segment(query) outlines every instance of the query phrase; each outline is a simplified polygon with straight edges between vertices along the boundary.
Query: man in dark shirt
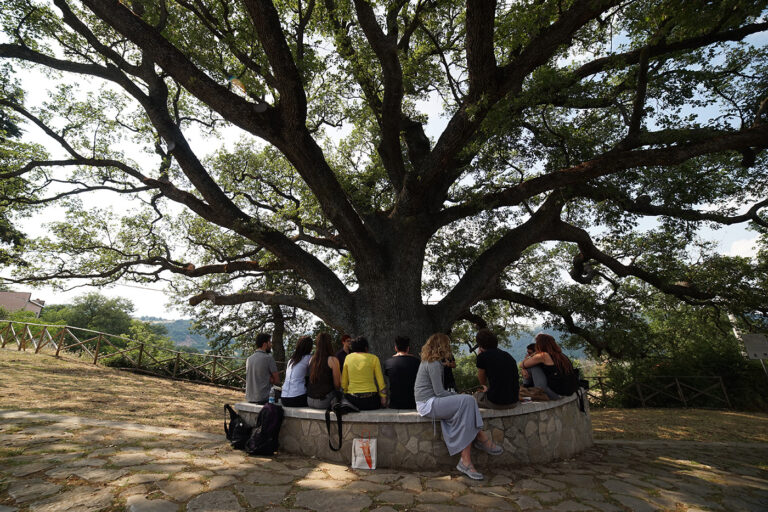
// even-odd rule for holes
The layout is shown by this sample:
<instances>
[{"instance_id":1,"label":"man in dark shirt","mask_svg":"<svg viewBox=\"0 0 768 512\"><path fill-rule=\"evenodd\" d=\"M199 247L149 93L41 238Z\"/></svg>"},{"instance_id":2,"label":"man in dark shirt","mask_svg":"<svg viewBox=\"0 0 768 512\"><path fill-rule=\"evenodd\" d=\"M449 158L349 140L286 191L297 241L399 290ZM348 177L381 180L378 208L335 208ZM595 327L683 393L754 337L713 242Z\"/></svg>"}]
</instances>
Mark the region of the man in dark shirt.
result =
<instances>
[{"instance_id":1,"label":"man in dark shirt","mask_svg":"<svg viewBox=\"0 0 768 512\"><path fill-rule=\"evenodd\" d=\"M514 407L517 403L519 398L519 381L516 361L510 354L498 348L498 339L489 329L481 329L476 336L476 340L479 352L476 363L478 370L478 379L483 389L475 393L475 397L478 402L479 407L485 408L502 409Z\"/></svg>"},{"instance_id":2,"label":"man in dark shirt","mask_svg":"<svg viewBox=\"0 0 768 512\"><path fill-rule=\"evenodd\" d=\"M395 340L396 354L384 362L383 372L388 381L389 408L396 409L415 409L416 405L414 397L414 386L420 362L417 357L409 353L410 339L399 335Z\"/></svg>"},{"instance_id":3,"label":"man in dark shirt","mask_svg":"<svg viewBox=\"0 0 768 512\"><path fill-rule=\"evenodd\" d=\"M350 348L352 343L352 339L350 335L344 334L341 338L342 347L335 355L339 362L339 371L341 372L343 369L344 361L346 357L350 352Z\"/></svg>"}]
</instances>

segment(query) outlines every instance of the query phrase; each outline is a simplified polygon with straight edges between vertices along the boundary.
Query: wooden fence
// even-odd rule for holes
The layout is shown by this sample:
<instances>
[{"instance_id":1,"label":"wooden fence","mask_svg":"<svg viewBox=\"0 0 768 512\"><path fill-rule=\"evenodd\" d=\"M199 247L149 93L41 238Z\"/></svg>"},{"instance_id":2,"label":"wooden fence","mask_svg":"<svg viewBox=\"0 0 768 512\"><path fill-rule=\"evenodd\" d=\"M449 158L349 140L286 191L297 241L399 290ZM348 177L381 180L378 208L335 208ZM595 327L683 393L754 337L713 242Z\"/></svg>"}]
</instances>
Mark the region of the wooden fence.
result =
<instances>
[{"instance_id":1,"label":"wooden fence","mask_svg":"<svg viewBox=\"0 0 768 512\"><path fill-rule=\"evenodd\" d=\"M597 407L609 406L611 398L619 392L631 400L636 402L642 407L657 407L672 404L676 406L693 407L704 405L711 406L711 404L732 408L724 382L721 376L654 376L635 381L617 390L613 388L607 378L603 376L592 376L587 378L590 382L590 388L587 394L590 400L590 404Z\"/></svg>"},{"instance_id":2,"label":"wooden fence","mask_svg":"<svg viewBox=\"0 0 768 512\"><path fill-rule=\"evenodd\" d=\"M145 342L101 332L69 326L38 324L0 320L0 346L15 345L19 351L34 348L35 353L48 346L58 357L63 350L75 354L95 364L101 363L113 367L137 371L163 377L217 385L240 390L245 388L245 357L188 353ZM589 376L590 388L587 394L592 406L603 407L610 405L611 400L618 392L628 397L642 407L654 407L671 403L685 407L701 405L702 399L731 408L732 406L721 376L660 376L634 382L616 391L605 376Z\"/></svg>"},{"instance_id":3,"label":"wooden fence","mask_svg":"<svg viewBox=\"0 0 768 512\"><path fill-rule=\"evenodd\" d=\"M607 378L603 376L589 376L585 378L590 382L590 387L586 394L590 404L590 406L597 407L606 407L608 404L608 398L611 393L607 384Z\"/></svg>"},{"instance_id":4,"label":"wooden fence","mask_svg":"<svg viewBox=\"0 0 768 512\"><path fill-rule=\"evenodd\" d=\"M706 400L732 408L722 377L718 376L657 376L643 381L636 381L627 387L630 395L638 400L642 407L652 407L660 403L669 403L680 404L684 407L697 406L702 400Z\"/></svg>"},{"instance_id":5,"label":"wooden fence","mask_svg":"<svg viewBox=\"0 0 768 512\"><path fill-rule=\"evenodd\" d=\"M218 385L241 390L245 388L245 358L217 355L189 353L171 349L154 344L101 332L69 326L38 324L0 320L0 346L15 345L19 351L34 348L35 354L47 346L58 357L62 351L78 354L94 364L102 363L112 367L135 370L159 376Z\"/></svg>"}]
</instances>

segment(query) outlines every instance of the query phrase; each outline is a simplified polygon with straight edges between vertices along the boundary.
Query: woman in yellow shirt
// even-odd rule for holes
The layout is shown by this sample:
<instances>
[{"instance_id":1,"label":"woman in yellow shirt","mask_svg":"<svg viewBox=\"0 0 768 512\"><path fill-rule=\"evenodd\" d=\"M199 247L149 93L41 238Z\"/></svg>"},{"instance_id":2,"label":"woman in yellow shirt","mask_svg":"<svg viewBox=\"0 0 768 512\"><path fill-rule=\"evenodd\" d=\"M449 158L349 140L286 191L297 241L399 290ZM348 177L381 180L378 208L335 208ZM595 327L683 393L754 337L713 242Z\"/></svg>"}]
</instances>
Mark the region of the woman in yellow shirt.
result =
<instances>
[{"instance_id":1,"label":"woman in yellow shirt","mask_svg":"<svg viewBox=\"0 0 768 512\"><path fill-rule=\"evenodd\" d=\"M386 406L385 384L379 358L375 355L368 353L368 340L361 336L354 340L351 346L350 353L345 359L342 372L341 384L346 398L361 410L371 410Z\"/></svg>"}]
</instances>

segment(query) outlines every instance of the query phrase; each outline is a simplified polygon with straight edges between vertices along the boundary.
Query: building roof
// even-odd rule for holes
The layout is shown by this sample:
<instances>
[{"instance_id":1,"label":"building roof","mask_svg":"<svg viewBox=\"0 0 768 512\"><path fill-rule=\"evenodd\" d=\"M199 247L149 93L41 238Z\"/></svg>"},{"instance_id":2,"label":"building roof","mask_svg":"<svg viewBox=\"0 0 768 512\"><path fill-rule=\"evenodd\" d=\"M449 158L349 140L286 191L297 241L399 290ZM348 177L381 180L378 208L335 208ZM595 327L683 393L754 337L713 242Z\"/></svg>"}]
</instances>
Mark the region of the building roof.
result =
<instances>
[{"instance_id":1,"label":"building roof","mask_svg":"<svg viewBox=\"0 0 768 512\"><path fill-rule=\"evenodd\" d=\"M45 301L31 298L31 292L0 291L0 306L10 312L25 310L32 311L39 314L40 311L44 305Z\"/></svg>"}]
</instances>

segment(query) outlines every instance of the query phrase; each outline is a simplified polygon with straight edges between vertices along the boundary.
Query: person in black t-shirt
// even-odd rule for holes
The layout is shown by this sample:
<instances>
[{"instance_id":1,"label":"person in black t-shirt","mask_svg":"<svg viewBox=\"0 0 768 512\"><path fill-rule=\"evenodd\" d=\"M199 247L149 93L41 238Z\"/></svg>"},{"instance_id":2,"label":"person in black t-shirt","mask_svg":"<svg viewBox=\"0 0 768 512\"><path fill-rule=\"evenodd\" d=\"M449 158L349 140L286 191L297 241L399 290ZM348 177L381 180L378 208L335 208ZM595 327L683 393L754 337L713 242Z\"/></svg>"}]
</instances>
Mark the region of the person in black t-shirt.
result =
<instances>
[{"instance_id":1,"label":"person in black t-shirt","mask_svg":"<svg viewBox=\"0 0 768 512\"><path fill-rule=\"evenodd\" d=\"M410 339L399 335L395 340L396 353L383 363L383 372L388 381L389 408L396 409L415 409L414 388L416 376L420 363L420 359L409 353Z\"/></svg>"},{"instance_id":2,"label":"person in black t-shirt","mask_svg":"<svg viewBox=\"0 0 768 512\"><path fill-rule=\"evenodd\" d=\"M350 353L350 349L352 342L352 338L349 334L344 334L341 338L342 347L335 355L339 362L339 367L341 373L344 363L346 356Z\"/></svg>"},{"instance_id":3,"label":"person in black t-shirt","mask_svg":"<svg viewBox=\"0 0 768 512\"><path fill-rule=\"evenodd\" d=\"M444 369L443 382L444 387L446 390L455 392L457 391L457 387L455 379L453 372L453 368L456 368L456 364L455 359L452 354L449 354L449 357L443 360L442 363Z\"/></svg>"},{"instance_id":4,"label":"person in black t-shirt","mask_svg":"<svg viewBox=\"0 0 768 512\"><path fill-rule=\"evenodd\" d=\"M476 336L476 340L479 352L476 363L478 370L478 379L483 389L475 393L475 398L481 408L503 409L515 407L519 399L519 379L516 361L510 354L498 348L498 339L489 329L481 329Z\"/></svg>"}]
</instances>

